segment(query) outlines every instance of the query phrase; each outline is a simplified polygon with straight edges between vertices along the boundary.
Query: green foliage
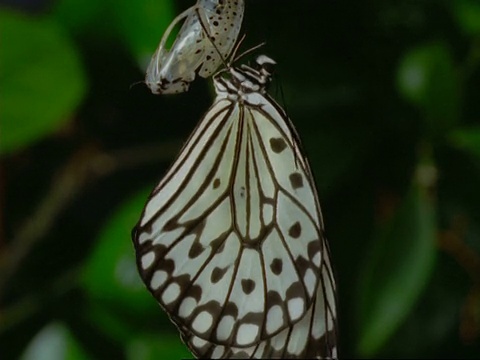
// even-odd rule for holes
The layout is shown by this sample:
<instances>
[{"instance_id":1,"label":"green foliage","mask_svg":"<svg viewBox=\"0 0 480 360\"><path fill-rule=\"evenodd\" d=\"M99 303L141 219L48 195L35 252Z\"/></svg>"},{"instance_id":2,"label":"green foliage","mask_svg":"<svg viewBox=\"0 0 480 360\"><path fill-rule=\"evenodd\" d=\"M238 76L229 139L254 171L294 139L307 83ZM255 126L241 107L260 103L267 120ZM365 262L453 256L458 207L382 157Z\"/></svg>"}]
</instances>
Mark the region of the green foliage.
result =
<instances>
[{"instance_id":1,"label":"green foliage","mask_svg":"<svg viewBox=\"0 0 480 360\"><path fill-rule=\"evenodd\" d=\"M243 30L247 35L240 52L264 41L268 43L260 50L278 61L277 76L270 93L287 111L299 133L315 175L338 282L341 357L392 358L480 358L479 289L478 266L480 262L480 46L480 4L477 0L403 2L378 0L369 3L351 0L340 2L289 1L272 6L269 1L247 1ZM0 346L2 359L61 359L108 358L132 359L191 358L176 329L138 277L130 233L154 184L159 181L190 132L213 101L211 79L195 81L186 95L153 96L144 85L129 86L144 79L144 69L169 22L194 1L147 0L131 1L61 0L49 3L50 7L34 11L0 8L0 157L2 213L0 231Z\"/></svg>"},{"instance_id":2,"label":"green foliage","mask_svg":"<svg viewBox=\"0 0 480 360\"><path fill-rule=\"evenodd\" d=\"M2 84L0 115L2 122L2 133L0 141L0 153L11 152L37 141L57 129L68 120L71 114L82 100L86 89L86 80L82 65L76 48L69 38L62 32L62 28L52 20L35 18L10 11L0 10L0 34L15 34L15 36L3 36L0 45L0 80Z\"/></svg>"},{"instance_id":3,"label":"green foliage","mask_svg":"<svg viewBox=\"0 0 480 360\"><path fill-rule=\"evenodd\" d=\"M116 38L126 46L135 56L141 66L146 66L151 55L157 46L164 31L174 17L173 3L171 1L141 0L135 1L135 7L130 0L114 0L106 1L86 0L82 1L72 0L63 0L57 2L53 12L55 17L74 34L90 33L89 35L103 38L107 35Z\"/></svg>"},{"instance_id":4,"label":"green foliage","mask_svg":"<svg viewBox=\"0 0 480 360\"><path fill-rule=\"evenodd\" d=\"M420 177L422 172L432 171L433 166L421 164L418 168L407 193L391 219L379 227L369 254L365 259L365 265L359 295L359 332L358 353L363 357L369 358L375 355L404 321L412 309L427 285L434 268L436 229L435 208L433 200L428 192L430 187L422 183Z\"/></svg>"},{"instance_id":5,"label":"green foliage","mask_svg":"<svg viewBox=\"0 0 480 360\"><path fill-rule=\"evenodd\" d=\"M455 70L451 53L447 47L441 43L435 43L417 47L409 51L403 58L398 70L398 84L399 90L405 98L419 107L423 112L423 117L427 130L430 135L442 135L459 121L460 99L460 92L458 75Z\"/></svg>"},{"instance_id":6,"label":"green foliage","mask_svg":"<svg viewBox=\"0 0 480 360\"><path fill-rule=\"evenodd\" d=\"M173 334L174 335L166 335L158 336L146 335L138 336L128 343L126 360L154 360L162 358L167 359L188 359L193 357L186 348L183 343L181 343L177 335Z\"/></svg>"},{"instance_id":7,"label":"green foliage","mask_svg":"<svg viewBox=\"0 0 480 360\"><path fill-rule=\"evenodd\" d=\"M89 358L67 328L63 324L57 323L51 323L44 328L31 340L20 359L23 360L81 360Z\"/></svg>"},{"instance_id":8,"label":"green foliage","mask_svg":"<svg viewBox=\"0 0 480 360\"><path fill-rule=\"evenodd\" d=\"M129 199L112 215L97 239L96 244L90 257L86 260L81 282L89 299L90 305L87 317L104 333L127 344L125 349L127 359L158 359L162 353L169 358L184 358L190 356L178 335L173 333L161 335L146 331L142 331L138 334L138 319L148 321L153 317L165 321L165 316L159 315L159 308L146 289L138 274L130 236L131 229L137 220L150 191L149 187Z\"/></svg>"},{"instance_id":9,"label":"green foliage","mask_svg":"<svg viewBox=\"0 0 480 360\"><path fill-rule=\"evenodd\" d=\"M456 129L450 133L450 140L452 145L474 156L480 161L480 126L477 125L466 128L460 128Z\"/></svg>"},{"instance_id":10,"label":"green foliage","mask_svg":"<svg viewBox=\"0 0 480 360\"><path fill-rule=\"evenodd\" d=\"M458 0L450 2L456 16L458 20L458 23L465 32L470 35L480 35L480 3L476 0Z\"/></svg>"},{"instance_id":11,"label":"green foliage","mask_svg":"<svg viewBox=\"0 0 480 360\"><path fill-rule=\"evenodd\" d=\"M136 56L140 60L148 62L153 51L158 45L159 41L164 31L174 17L174 12L172 2L168 1L163 1L147 0L137 1L133 8L130 0L121 0L113 2L117 8L116 16L118 24L118 31L120 36L123 36L130 49Z\"/></svg>"},{"instance_id":12,"label":"green foliage","mask_svg":"<svg viewBox=\"0 0 480 360\"><path fill-rule=\"evenodd\" d=\"M149 312L152 302L138 274L130 236L132 228L142 210L143 206L151 189L140 193L127 201L112 215L99 235L92 253L86 260L84 270L81 277L81 281L87 294L95 301L100 301L108 307L113 307L136 313L140 316L142 312Z\"/></svg>"}]
</instances>

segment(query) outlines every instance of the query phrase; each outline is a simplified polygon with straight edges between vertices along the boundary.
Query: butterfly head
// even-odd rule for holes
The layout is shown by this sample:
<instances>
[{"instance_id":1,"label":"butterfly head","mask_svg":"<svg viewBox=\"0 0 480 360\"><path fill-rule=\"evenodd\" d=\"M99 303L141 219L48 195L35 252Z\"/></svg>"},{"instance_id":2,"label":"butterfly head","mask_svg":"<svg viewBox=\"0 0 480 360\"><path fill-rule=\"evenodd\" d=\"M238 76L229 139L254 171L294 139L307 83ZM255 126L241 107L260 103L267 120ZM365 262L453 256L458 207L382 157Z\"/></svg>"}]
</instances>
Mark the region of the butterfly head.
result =
<instances>
[{"instance_id":1,"label":"butterfly head","mask_svg":"<svg viewBox=\"0 0 480 360\"><path fill-rule=\"evenodd\" d=\"M251 66L243 65L240 66L240 72L234 68L231 70L232 74L238 81L244 85L249 82L261 87L262 89L266 87L270 83L276 62L272 59L265 55L259 55Z\"/></svg>"},{"instance_id":2,"label":"butterfly head","mask_svg":"<svg viewBox=\"0 0 480 360\"><path fill-rule=\"evenodd\" d=\"M254 66L257 71L262 75L263 83L268 84L271 80L272 74L273 74L276 63L274 60L269 57L265 55L259 55L255 60L255 64Z\"/></svg>"}]
</instances>

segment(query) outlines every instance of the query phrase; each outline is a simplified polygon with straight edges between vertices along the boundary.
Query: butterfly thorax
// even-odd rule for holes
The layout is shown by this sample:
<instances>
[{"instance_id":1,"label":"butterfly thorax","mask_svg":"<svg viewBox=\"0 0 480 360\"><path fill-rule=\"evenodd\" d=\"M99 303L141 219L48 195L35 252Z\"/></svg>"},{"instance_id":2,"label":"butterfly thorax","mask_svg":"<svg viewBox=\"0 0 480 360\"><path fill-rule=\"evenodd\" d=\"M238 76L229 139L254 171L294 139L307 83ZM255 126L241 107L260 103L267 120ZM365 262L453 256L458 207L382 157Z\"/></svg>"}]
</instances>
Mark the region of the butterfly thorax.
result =
<instances>
[{"instance_id":1,"label":"butterfly thorax","mask_svg":"<svg viewBox=\"0 0 480 360\"><path fill-rule=\"evenodd\" d=\"M271 59L263 54L257 57L253 66L242 65L237 68L232 67L225 71L219 73L214 79L214 84L218 97L225 97L232 101L242 103L248 103L253 106L258 102L253 98L259 94L265 94L272 77L273 67L276 63Z\"/></svg>"}]
</instances>

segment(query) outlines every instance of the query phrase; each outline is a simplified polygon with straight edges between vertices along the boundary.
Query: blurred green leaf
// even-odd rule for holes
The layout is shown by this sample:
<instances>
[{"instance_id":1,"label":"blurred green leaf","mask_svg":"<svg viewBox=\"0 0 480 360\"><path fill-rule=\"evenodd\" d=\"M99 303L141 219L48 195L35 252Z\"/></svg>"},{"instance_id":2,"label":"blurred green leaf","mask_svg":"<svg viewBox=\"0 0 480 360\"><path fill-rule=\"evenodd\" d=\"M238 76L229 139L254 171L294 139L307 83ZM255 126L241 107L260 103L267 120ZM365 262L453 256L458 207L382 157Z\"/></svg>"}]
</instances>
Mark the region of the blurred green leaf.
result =
<instances>
[{"instance_id":1,"label":"blurred green leaf","mask_svg":"<svg viewBox=\"0 0 480 360\"><path fill-rule=\"evenodd\" d=\"M175 15L174 6L172 1L144 0L138 0L134 2L127 0L113 1L112 9L117 20L118 32L120 36L126 43L141 65L146 68L151 57L159 43L164 31L173 19Z\"/></svg>"},{"instance_id":2,"label":"blurred green leaf","mask_svg":"<svg viewBox=\"0 0 480 360\"><path fill-rule=\"evenodd\" d=\"M134 324L128 322L128 318L132 314L128 314L124 309L115 307L112 301L104 303L101 300L93 298L89 303L88 310L85 314L88 322L95 325L102 333L106 334L110 337L123 342L129 341L134 334L137 328ZM139 316L138 319L145 318Z\"/></svg>"},{"instance_id":3,"label":"blurred green leaf","mask_svg":"<svg viewBox=\"0 0 480 360\"><path fill-rule=\"evenodd\" d=\"M469 35L480 35L480 2L477 0L457 0L451 2L454 11L453 12L457 19L461 28Z\"/></svg>"},{"instance_id":4,"label":"blurred green leaf","mask_svg":"<svg viewBox=\"0 0 480 360\"><path fill-rule=\"evenodd\" d=\"M162 334L152 340L152 335L145 331L151 330L157 332L161 323L167 324L164 329L175 329L144 285L139 276L135 260L134 250L130 235L133 227L139 219L144 205L151 190L149 187L130 198L114 213L99 236L97 246L87 261L82 280L85 289L91 298L90 307L87 315L100 329L114 338L129 343L128 347L129 358L142 359L191 357L176 332ZM171 356L158 356L167 352L172 352ZM141 336L135 331L142 329ZM152 312L156 317L152 321L151 317ZM141 324L146 319L150 319L147 323Z\"/></svg>"},{"instance_id":5,"label":"blurred green leaf","mask_svg":"<svg viewBox=\"0 0 480 360\"><path fill-rule=\"evenodd\" d=\"M85 264L82 281L86 291L92 298L121 307L133 312L141 313L151 309L152 297L145 287L138 274L132 241L130 235L133 227L138 220L148 195L152 189L148 189L140 192L126 202L115 212L99 235L96 247Z\"/></svg>"},{"instance_id":6,"label":"blurred green leaf","mask_svg":"<svg viewBox=\"0 0 480 360\"><path fill-rule=\"evenodd\" d=\"M161 335L144 335L137 337L127 344L127 360L145 360L168 359L188 359L192 358L192 354L188 351L187 346L183 344L178 334L176 335L163 334Z\"/></svg>"},{"instance_id":7,"label":"blurred green leaf","mask_svg":"<svg viewBox=\"0 0 480 360\"><path fill-rule=\"evenodd\" d=\"M172 0L138 0L134 2L127 0L114 0L106 1L86 0L79 2L75 0L60 0L54 8L53 13L65 27L76 33L83 33L95 30L94 36L105 41L112 35L118 37L131 52L137 60L141 68L146 68L149 60L159 43L164 31L175 17L175 6Z\"/></svg>"},{"instance_id":8,"label":"blurred green leaf","mask_svg":"<svg viewBox=\"0 0 480 360\"><path fill-rule=\"evenodd\" d=\"M450 50L443 43L433 43L414 48L405 54L399 66L397 76L397 86L400 93L408 100L422 109L429 135L441 135L459 121L460 101L460 93L459 78L455 68Z\"/></svg>"},{"instance_id":9,"label":"blurred green leaf","mask_svg":"<svg viewBox=\"0 0 480 360\"><path fill-rule=\"evenodd\" d=\"M438 344L444 344L448 346L454 341L451 330L458 328L458 314L464 305L466 290L469 286L467 279L461 277L463 270L454 262L442 262L441 260L450 257L443 253L439 253L438 260L435 265L435 270L424 292L413 310L379 355L378 353L376 358L389 358L387 354L393 350L397 359L418 359L422 353L427 353L433 348L438 351Z\"/></svg>"},{"instance_id":10,"label":"blurred green leaf","mask_svg":"<svg viewBox=\"0 0 480 360\"><path fill-rule=\"evenodd\" d=\"M105 35L111 27L111 21L106 21L109 13L109 5L107 1L85 0L80 1L76 0L60 0L53 3L52 14L56 20L73 33L78 34L86 32L95 31L98 37L105 37Z\"/></svg>"},{"instance_id":11,"label":"blurred green leaf","mask_svg":"<svg viewBox=\"0 0 480 360\"><path fill-rule=\"evenodd\" d=\"M86 84L85 76L74 45L59 26L51 20L29 17L2 9L0 13L0 34L10 34L10 36L3 35L0 42L0 80L2 87L0 94L0 110L1 128L0 153L10 152L27 145L55 130L63 123L67 121L81 101L85 92Z\"/></svg>"},{"instance_id":12,"label":"blurred green leaf","mask_svg":"<svg viewBox=\"0 0 480 360\"><path fill-rule=\"evenodd\" d=\"M468 128L463 128L457 129L451 132L449 137L453 145L458 148L468 152L470 154L475 156L480 159L480 126L472 126Z\"/></svg>"},{"instance_id":13,"label":"blurred green leaf","mask_svg":"<svg viewBox=\"0 0 480 360\"><path fill-rule=\"evenodd\" d=\"M67 328L63 324L57 323L51 323L42 329L30 342L20 358L22 360L80 360L89 358Z\"/></svg>"},{"instance_id":14,"label":"blurred green leaf","mask_svg":"<svg viewBox=\"0 0 480 360\"><path fill-rule=\"evenodd\" d=\"M365 266L360 283L359 300L359 318L360 322L358 346L358 351L361 357L371 357L377 353L399 327L406 318L428 282L433 269L436 250L435 246L436 228L434 206L428 192L428 186L424 186L424 179L432 168L427 165L420 166L408 192L391 220L379 229L369 257L365 259Z\"/></svg>"}]
</instances>

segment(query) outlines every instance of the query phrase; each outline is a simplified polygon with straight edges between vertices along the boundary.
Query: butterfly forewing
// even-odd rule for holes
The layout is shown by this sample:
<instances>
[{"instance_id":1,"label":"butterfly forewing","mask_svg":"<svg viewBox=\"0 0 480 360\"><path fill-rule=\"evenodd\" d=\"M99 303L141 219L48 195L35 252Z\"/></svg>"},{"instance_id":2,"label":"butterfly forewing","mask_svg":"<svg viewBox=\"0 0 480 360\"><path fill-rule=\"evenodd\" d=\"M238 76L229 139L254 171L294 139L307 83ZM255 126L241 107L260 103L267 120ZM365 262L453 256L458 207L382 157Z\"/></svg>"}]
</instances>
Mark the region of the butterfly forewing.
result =
<instances>
[{"instance_id":1,"label":"butterfly forewing","mask_svg":"<svg viewBox=\"0 0 480 360\"><path fill-rule=\"evenodd\" d=\"M264 73L248 67L230 70L230 77L215 76L217 98L197 127L164 178L151 194L134 233L134 240L140 273L147 286L180 330L184 339L197 356L224 357L248 356L255 358L283 355L291 357L332 355L336 340L335 335L335 288L317 195L308 163L301 150L297 134L285 113L264 91L268 80Z\"/></svg>"}]
</instances>

